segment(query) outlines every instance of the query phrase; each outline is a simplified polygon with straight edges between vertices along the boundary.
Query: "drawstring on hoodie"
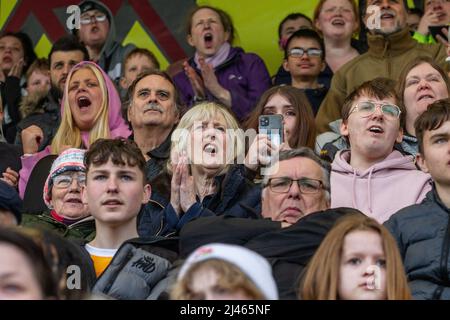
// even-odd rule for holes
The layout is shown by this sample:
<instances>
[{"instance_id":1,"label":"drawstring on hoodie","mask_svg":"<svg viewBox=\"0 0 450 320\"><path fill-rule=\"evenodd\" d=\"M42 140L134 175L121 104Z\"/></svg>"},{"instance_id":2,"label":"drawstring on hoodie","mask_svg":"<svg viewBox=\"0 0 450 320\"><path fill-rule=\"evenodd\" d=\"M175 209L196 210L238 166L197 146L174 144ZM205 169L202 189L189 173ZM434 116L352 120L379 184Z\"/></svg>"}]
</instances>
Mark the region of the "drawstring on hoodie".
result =
<instances>
[{"instance_id":1,"label":"drawstring on hoodie","mask_svg":"<svg viewBox=\"0 0 450 320\"><path fill-rule=\"evenodd\" d=\"M373 171L375 167L373 165L369 172L368 181L368 199L369 205L368 203L369 211L370 215L374 214L372 212L371 192L371 180Z\"/></svg>"},{"instance_id":2,"label":"drawstring on hoodie","mask_svg":"<svg viewBox=\"0 0 450 320\"><path fill-rule=\"evenodd\" d=\"M357 173L356 175L356 169L353 169L353 173L352 186L352 206L353 208L357 208L356 201L356 191L355 189Z\"/></svg>"},{"instance_id":3,"label":"drawstring on hoodie","mask_svg":"<svg viewBox=\"0 0 450 320\"><path fill-rule=\"evenodd\" d=\"M365 214L369 214L372 215L372 210L371 191L371 184L372 174L375 168L373 167L372 167L369 172L368 180L367 182L368 202L368 206L369 212ZM355 187L356 185L357 173L356 169L353 169L352 189L352 205L354 208L358 208L357 204L356 203L356 192Z\"/></svg>"}]
</instances>

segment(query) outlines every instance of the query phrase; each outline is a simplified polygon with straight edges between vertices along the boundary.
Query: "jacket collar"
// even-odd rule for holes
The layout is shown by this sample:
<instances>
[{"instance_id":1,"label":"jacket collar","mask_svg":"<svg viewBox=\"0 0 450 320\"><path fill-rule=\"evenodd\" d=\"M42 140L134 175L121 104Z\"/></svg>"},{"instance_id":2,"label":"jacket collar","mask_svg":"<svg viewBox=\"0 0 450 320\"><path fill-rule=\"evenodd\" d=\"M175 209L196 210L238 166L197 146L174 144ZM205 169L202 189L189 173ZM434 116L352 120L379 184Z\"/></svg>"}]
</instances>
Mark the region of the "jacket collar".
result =
<instances>
[{"instance_id":1,"label":"jacket collar","mask_svg":"<svg viewBox=\"0 0 450 320\"><path fill-rule=\"evenodd\" d=\"M238 55L242 53L244 53L243 49L239 47L231 47L228 56L225 61L216 67L215 66L215 71L219 70L225 67L234 62L235 59L237 59ZM201 74L200 70L197 67L194 57L189 58L189 65L195 69L200 74Z\"/></svg>"},{"instance_id":2,"label":"jacket collar","mask_svg":"<svg viewBox=\"0 0 450 320\"><path fill-rule=\"evenodd\" d=\"M146 153L151 158L161 159L164 160L169 158L170 154L171 137L173 132L173 129L166 138L162 144Z\"/></svg>"},{"instance_id":3,"label":"jacket collar","mask_svg":"<svg viewBox=\"0 0 450 320\"><path fill-rule=\"evenodd\" d=\"M447 208L440 198L438 193L434 182L432 182L432 189L428 194L427 192L426 199L429 200L430 200L436 203L445 211L450 214L450 208Z\"/></svg>"},{"instance_id":4,"label":"jacket collar","mask_svg":"<svg viewBox=\"0 0 450 320\"><path fill-rule=\"evenodd\" d=\"M388 56L397 56L403 54L417 45L417 43L411 36L407 27L397 32L386 36L378 34L371 34L370 31L367 35L367 40L369 48L368 53L373 56L381 58Z\"/></svg>"}]
</instances>

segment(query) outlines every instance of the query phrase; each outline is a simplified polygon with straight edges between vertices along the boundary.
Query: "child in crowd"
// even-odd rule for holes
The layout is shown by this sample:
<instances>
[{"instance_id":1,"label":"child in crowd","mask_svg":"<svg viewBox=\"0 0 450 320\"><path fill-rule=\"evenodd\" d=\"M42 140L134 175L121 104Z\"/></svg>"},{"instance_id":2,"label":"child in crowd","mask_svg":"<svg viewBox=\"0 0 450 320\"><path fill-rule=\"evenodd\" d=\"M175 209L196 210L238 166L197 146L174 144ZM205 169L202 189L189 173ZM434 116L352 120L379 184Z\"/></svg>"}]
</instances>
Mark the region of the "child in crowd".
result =
<instances>
[{"instance_id":1,"label":"child in crowd","mask_svg":"<svg viewBox=\"0 0 450 320\"><path fill-rule=\"evenodd\" d=\"M196 250L191 254L183 265L179 273L177 282L172 291L171 298L177 300L251 300L255 299L260 300L274 300L278 299L278 294L271 267L265 258L254 252L246 248L234 245L216 243L202 246Z\"/></svg>"},{"instance_id":2,"label":"child in crowd","mask_svg":"<svg viewBox=\"0 0 450 320\"><path fill-rule=\"evenodd\" d=\"M145 177L145 161L139 149L134 142L119 139L115 140L100 139L88 150L85 157L86 175L86 183L82 191L83 202L87 204L90 211L95 220L96 232L95 238L85 246L94 263L97 277L107 268L118 248L127 240L138 237L136 219L142 204L146 203L150 196L150 185L146 184Z\"/></svg>"},{"instance_id":3,"label":"child in crowd","mask_svg":"<svg viewBox=\"0 0 450 320\"><path fill-rule=\"evenodd\" d=\"M178 243L176 239L156 237L146 239L138 238L137 225L136 220L142 205L146 203L150 196L150 185L146 183L145 174L145 160L138 146L132 140L118 139L101 139L92 144L85 157L86 173L86 185L82 192L83 201L87 203L96 224L96 237L84 246L91 256L98 279L91 292L96 295L104 295L117 299L126 299L139 300L160 298L160 294L164 293L167 287L168 273L177 257Z\"/></svg>"},{"instance_id":4,"label":"child in crowd","mask_svg":"<svg viewBox=\"0 0 450 320\"><path fill-rule=\"evenodd\" d=\"M149 70L160 69L160 65L156 57L153 53L148 50L144 48L135 48L127 54L123 62L123 66L122 75L120 82L121 91L125 94L131 84L136 78L139 74ZM127 97L121 96L125 99Z\"/></svg>"},{"instance_id":5,"label":"child in crowd","mask_svg":"<svg viewBox=\"0 0 450 320\"><path fill-rule=\"evenodd\" d=\"M46 58L42 58L34 61L29 68L26 73L26 81L27 85L26 88L28 95L36 94L34 93L38 92L43 92L44 97L50 88L50 70L48 62Z\"/></svg>"},{"instance_id":6,"label":"child in crowd","mask_svg":"<svg viewBox=\"0 0 450 320\"><path fill-rule=\"evenodd\" d=\"M317 113L320 105L328 90L328 89L318 82L319 74L326 68L325 57L325 53L323 41L315 31L310 29L300 29L293 33L287 42L285 49L285 59L283 65L285 70L291 73L292 80L291 85L304 91L313 109L315 116Z\"/></svg>"},{"instance_id":7,"label":"child in crowd","mask_svg":"<svg viewBox=\"0 0 450 320\"><path fill-rule=\"evenodd\" d=\"M287 42L290 36L296 31L303 28L308 28L312 29L313 25L312 20L307 16L302 13L291 13L286 16L280 23L278 27L278 39L279 49L284 52ZM292 81L291 76L289 72L284 69L282 64L278 69L276 74L272 77L273 85L290 84Z\"/></svg>"},{"instance_id":8,"label":"child in crowd","mask_svg":"<svg viewBox=\"0 0 450 320\"><path fill-rule=\"evenodd\" d=\"M353 214L342 218L330 231L322 242L309 264L300 287L300 298L306 300L399 300L410 299L410 293L401 258L394 239L388 230L374 220L361 214Z\"/></svg>"}]
</instances>

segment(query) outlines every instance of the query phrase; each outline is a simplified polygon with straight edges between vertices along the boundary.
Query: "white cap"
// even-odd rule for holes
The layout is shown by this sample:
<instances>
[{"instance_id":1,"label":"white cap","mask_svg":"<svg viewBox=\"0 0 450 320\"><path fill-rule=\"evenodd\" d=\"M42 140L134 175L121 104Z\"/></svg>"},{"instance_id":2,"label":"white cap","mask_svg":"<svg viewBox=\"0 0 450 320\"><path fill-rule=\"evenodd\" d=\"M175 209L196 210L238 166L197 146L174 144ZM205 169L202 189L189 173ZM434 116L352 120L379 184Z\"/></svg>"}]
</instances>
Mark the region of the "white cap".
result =
<instances>
[{"instance_id":1,"label":"white cap","mask_svg":"<svg viewBox=\"0 0 450 320\"><path fill-rule=\"evenodd\" d=\"M226 261L234 265L242 271L249 278L268 300L278 300L278 293L276 284L272 274L272 269L269 263L264 257L253 251L241 246L216 243L212 243L200 247L191 253L183 265L178 275L178 279L181 279L193 265L199 262L211 259L217 259Z\"/></svg>"}]
</instances>

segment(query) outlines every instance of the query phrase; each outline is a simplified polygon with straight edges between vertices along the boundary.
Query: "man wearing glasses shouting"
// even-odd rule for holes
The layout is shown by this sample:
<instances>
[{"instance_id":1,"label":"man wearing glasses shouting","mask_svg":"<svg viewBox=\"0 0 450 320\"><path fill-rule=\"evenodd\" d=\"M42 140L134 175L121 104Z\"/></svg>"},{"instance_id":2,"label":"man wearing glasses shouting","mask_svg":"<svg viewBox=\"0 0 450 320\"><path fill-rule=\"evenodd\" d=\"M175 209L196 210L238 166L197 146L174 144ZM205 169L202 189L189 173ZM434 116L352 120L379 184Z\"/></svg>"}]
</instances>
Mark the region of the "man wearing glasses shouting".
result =
<instances>
[{"instance_id":1,"label":"man wearing glasses shouting","mask_svg":"<svg viewBox=\"0 0 450 320\"><path fill-rule=\"evenodd\" d=\"M79 4L81 13L80 20L80 30L74 30L80 40L86 47L89 53L89 58L100 66L117 85L121 75L121 66L124 58L135 46L130 44L123 46L116 40L116 36L114 18L109 8L99 1L89 0L83 1Z\"/></svg>"},{"instance_id":2,"label":"man wearing glasses shouting","mask_svg":"<svg viewBox=\"0 0 450 320\"><path fill-rule=\"evenodd\" d=\"M429 175L417 170L412 156L404 156L398 151L394 150L394 144L402 142L403 134L403 127L406 117L406 112L404 106L398 104L399 100L394 88L395 81L385 78L376 78L360 85L345 99L342 109L342 123L340 127L340 132L348 141L350 149L339 151L336 155L332 164L331 183L331 207L351 207L359 210L381 223L387 220L390 216L401 208L421 202L431 188Z\"/></svg>"}]
</instances>

